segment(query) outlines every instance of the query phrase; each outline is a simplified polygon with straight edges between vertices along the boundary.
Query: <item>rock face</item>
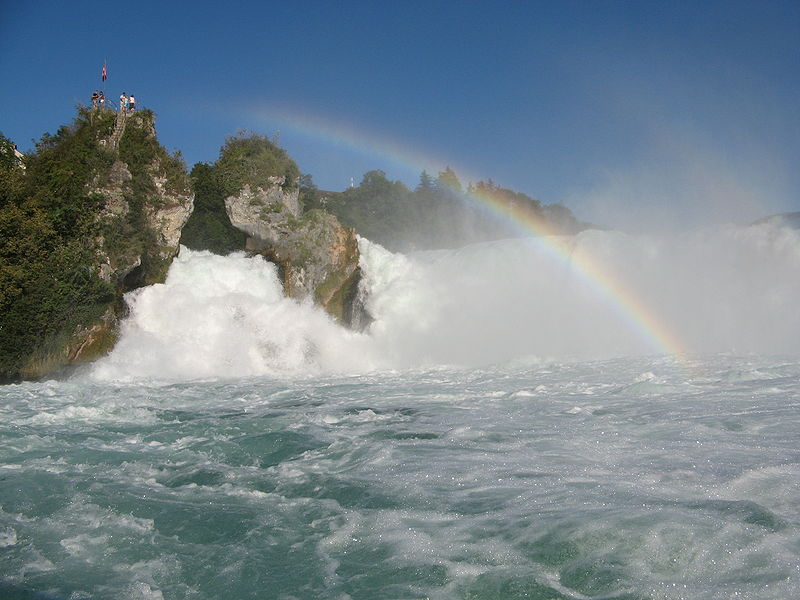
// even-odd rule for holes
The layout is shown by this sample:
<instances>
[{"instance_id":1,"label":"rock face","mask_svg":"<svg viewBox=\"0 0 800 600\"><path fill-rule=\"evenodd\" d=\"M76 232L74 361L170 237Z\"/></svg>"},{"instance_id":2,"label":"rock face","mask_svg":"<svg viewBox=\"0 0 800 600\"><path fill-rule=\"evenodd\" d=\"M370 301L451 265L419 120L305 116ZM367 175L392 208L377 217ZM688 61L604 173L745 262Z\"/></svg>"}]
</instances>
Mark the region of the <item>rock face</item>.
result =
<instances>
[{"instance_id":1,"label":"rock face","mask_svg":"<svg viewBox=\"0 0 800 600\"><path fill-rule=\"evenodd\" d=\"M299 300L310 298L338 320L348 326L354 324L355 303L360 276L358 247L354 229L342 226L334 216L319 209L301 213L297 189L284 190L282 178L274 178L266 188L244 185L240 192L225 199L226 210L233 226L248 234L246 250L262 255L277 264L286 295Z\"/></svg>"},{"instance_id":2,"label":"rock face","mask_svg":"<svg viewBox=\"0 0 800 600\"><path fill-rule=\"evenodd\" d=\"M181 229L191 215L194 197L185 172L176 172L175 158L169 156L157 142L154 118L149 111L128 115L118 114L113 131L110 136L100 139L97 143L115 158L109 170L97 174L87 186L87 194L101 194L105 200L105 207L100 218L106 231L118 232L120 226L130 234L148 239L144 244L110 244L108 234L100 239L101 257L100 275L106 282L122 284L126 291L142 285L163 281L172 259L178 254ZM135 145L136 153L130 148ZM141 231L131 231L137 227Z\"/></svg>"},{"instance_id":3,"label":"rock face","mask_svg":"<svg viewBox=\"0 0 800 600\"><path fill-rule=\"evenodd\" d=\"M249 236L266 244L276 244L287 235L291 233L290 222L294 223L300 215L299 200L299 189L285 191L281 186L283 181L279 179L266 189L259 187L252 189L249 184L245 184L239 193L225 199L226 210L233 226L245 232Z\"/></svg>"},{"instance_id":4,"label":"rock face","mask_svg":"<svg viewBox=\"0 0 800 600\"><path fill-rule=\"evenodd\" d=\"M156 235L156 241L160 247L161 256L175 257L178 253L181 230L191 214L193 207L193 194L187 190L181 193L170 190L165 177L154 174L153 181L156 188L156 202L145 207L147 225Z\"/></svg>"},{"instance_id":5,"label":"rock face","mask_svg":"<svg viewBox=\"0 0 800 600\"><path fill-rule=\"evenodd\" d=\"M130 183L132 176L125 163L117 159L113 162L111 167L105 175L105 181L102 187L99 183L100 176L98 175L92 183L88 187L88 192L102 195L105 199L104 216L123 216L128 214L129 210L125 192Z\"/></svg>"}]
</instances>

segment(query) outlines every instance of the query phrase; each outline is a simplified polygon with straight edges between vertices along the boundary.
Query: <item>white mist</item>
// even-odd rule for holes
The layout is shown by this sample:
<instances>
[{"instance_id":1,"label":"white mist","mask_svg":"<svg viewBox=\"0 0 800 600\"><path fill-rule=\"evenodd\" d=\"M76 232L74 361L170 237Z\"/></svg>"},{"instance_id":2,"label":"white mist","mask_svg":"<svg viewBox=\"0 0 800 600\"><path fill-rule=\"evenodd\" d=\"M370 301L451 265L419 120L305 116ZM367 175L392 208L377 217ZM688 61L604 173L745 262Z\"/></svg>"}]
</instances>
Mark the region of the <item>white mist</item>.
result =
<instances>
[{"instance_id":1,"label":"white mist","mask_svg":"<svg viewBox=\"0 0 800 600\"><path fill-rule=\"evenodd\" d=\"M127 297L131 310L114 353L94 365L93 376L103 379L146 378L176 380L212 377L287 376L328 373L361 373L377 369L402 369L439 365L482 365L520 359L578 360L668 353L673 350L657 337L655 327L667 332L689 353L796 354L800 349L800 312L796 308L800 292L800 236L797 231L771 224L742 228L725 228L664 237L634 236L617 232L586 231L570 241L571 252L558 254L542 240L508 240L472 245L461 249L418 253L408 256L393 254L363 239L360 243L367 307L375 319L366 333L354 333L339 326L318 308L283 297L273 266L259 257L251 258L238 254L225 257L183 249L164 284L138 290ZM596 274L579 270L581 256L587 256L626 288L645 307L646 319L633 314L618 286L601 293L605 281Z\"/></svg>"}]
</instances>

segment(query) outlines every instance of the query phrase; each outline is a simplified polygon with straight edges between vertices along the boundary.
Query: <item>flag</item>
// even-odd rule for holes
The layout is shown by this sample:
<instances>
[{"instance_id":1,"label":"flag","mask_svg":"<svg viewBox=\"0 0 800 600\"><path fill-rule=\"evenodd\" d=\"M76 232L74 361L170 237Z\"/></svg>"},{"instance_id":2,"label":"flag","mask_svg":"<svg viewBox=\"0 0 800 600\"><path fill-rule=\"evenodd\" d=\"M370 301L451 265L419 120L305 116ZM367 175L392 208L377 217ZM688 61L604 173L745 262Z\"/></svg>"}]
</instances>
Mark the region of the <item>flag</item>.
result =
<instances>
[{"instance_id":1,"label":"flag","mask_svg":"<svg viewBox=\"0 0 800 600\"><path fill-rule=\"evenodd\" d=\"M107 78L107 74L106 63L104 63L101 76L103 82L104 81L105 82Z\"/></svg>"}]
</instances>

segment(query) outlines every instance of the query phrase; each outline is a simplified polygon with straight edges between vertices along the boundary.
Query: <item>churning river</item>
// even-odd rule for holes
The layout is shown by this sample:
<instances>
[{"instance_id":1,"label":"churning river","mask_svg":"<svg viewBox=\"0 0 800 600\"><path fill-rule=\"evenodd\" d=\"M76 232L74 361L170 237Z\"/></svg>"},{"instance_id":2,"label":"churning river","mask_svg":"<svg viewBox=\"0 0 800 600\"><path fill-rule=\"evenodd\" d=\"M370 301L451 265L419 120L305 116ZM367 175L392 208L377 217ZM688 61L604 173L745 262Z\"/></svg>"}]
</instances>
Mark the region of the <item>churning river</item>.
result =
<instances>
[{"instance_id":1,"label":"churning river","mask_svg":"<svg viewBox=\"0 0 800 600\"><path fill-rule=\"evenodd\" d=\"M312 306L283 299L273 268L260 259L182 251L166 283L130 294L131 313L115 352L70 379L0 387L0 598L13 600L420 599L792 599L800 594L800 241L797 230L762 226L723 229L666 241L599 231L578 235L573 248L599 259L651 309L650 321L626 318L627 303L594 277L579 273L538 245L518 239L401 257L362 241L368 305L376 320L366 333L345 332ZM658 322L687 351L676 357L646 322Z\"/></svg>"}]
</instances>

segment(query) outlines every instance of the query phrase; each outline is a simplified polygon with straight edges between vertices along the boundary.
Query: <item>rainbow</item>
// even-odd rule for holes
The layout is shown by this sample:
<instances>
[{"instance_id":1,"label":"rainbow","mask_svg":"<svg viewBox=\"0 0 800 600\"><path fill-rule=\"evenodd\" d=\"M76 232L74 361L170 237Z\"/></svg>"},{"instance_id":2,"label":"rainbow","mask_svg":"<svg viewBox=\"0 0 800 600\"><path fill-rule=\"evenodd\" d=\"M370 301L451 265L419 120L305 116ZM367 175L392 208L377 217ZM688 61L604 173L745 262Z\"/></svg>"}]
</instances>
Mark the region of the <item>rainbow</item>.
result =
<instances>
[{"instance_id":1,"label":"rainbow","mask_svg":"<svg viewBox=\"0 0 800 600\"><path fill-rule=\"evenodd\" d=\"M670 355L686 366L688 352L662 319L647 305L630 285L611 271L600 261L584 252L575 252L574 238L560 234L534 212L510 208L507 202L502 201L500 195L484 188L483 190L470 189L466 195L469 201L487 215L528 238L532 244L536 244L554 260L566 264L618 317L633 332L656 354ZM272 127L285 128L293 132L319 141L370 155L408 170L438 172L453 163L425 155L397 142L359 130L351 123L334 121L320 116L283 108L261 107L245 111L259 122ZM480 177L468 177L467 181L479 181Z\"/></svg>"},{"instance_id":2,"label":"rainbow","mask_svg":"<svg viewBox=\"0 0 800 600\"><path fill-rule=\"evenodd\" d=\"M405 145L395 140L369 132L355 126L352 122L327 118L308 112L303 112L294 107L272 106L267 107L261 106L256 108L245 108L243 112L258 122L280 132L287 131L310 140L318 144L322 143L338 149L348 150L410 172L417 176L424 170L434 174L450 166L459 173L467 173L466 169L430 155L421 153L412 146ZM481 177L469 177L477 181Z\"/></svg>"},{"instance_id":3,"label":"rainbow","mask_svg":"<svg viewBox=\"0 0 800 600\"><path fill-rule=\"evenodd\" d=\"M554 260L567 264L579 278L593 290L595 294L609 306L625 324L641 338L655 353L671 355L683 364L687 364L688 352L667 326L627 283L596 258L585 252L576 252L576 246L573 238L562 234L533 211L513 209L496 194L491 192L472 191L466 195L470 201L474 202L486 212L505 223L510 229L527 236L531 243L536 244Z\"/></svg>"}]
</instances>

